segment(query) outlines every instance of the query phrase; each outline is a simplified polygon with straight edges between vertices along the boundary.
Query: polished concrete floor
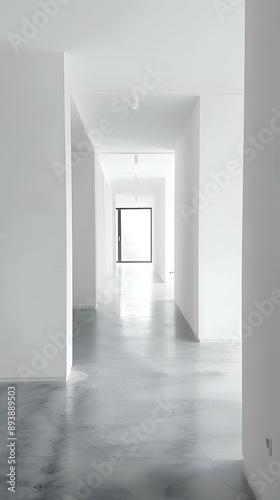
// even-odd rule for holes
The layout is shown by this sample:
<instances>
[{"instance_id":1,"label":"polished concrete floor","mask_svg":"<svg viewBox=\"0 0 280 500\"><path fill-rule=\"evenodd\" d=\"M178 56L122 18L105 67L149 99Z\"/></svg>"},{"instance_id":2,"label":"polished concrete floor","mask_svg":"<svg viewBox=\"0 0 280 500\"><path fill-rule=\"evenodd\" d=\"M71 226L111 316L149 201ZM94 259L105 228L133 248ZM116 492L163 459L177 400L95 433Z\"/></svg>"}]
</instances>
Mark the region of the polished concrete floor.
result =
<instances>
[{"instance_id":1,"label":"polished concrete floor","mask_svg":"<svg viewBox=\"0 0 280 500\"><path fill-rule=\"evenodd\" d=\"M215 343L198 344L174 303L172 285L166 285L153 278L151 266L140 265L136 266L118 266L120 280L108 284L107 302L101 303L98 310L84 309L75 311L76 330L73 371L67 384L17 384L18 423L17 494L8 493L4 477L7 472L6 457L6 385L0 388L1 447L0 452L0 499L13 498L24 500L163 500L249 500L253 499L242 471L241 438L241 364L239 348Z\"/></svg>"}]
</instances>

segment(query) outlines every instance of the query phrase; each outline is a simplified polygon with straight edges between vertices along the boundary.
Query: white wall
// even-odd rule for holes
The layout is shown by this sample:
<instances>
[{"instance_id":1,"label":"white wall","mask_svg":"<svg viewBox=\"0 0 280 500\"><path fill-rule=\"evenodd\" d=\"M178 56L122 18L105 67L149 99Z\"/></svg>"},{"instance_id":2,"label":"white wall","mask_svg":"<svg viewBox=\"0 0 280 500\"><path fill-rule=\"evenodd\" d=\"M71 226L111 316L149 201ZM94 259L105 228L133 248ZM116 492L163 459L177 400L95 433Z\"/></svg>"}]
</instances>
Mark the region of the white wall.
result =
<instances>
[{"instance_id":1,"label":"white wall","mask_svg":"<svg viewBox=\"0 0 280 500\"><path fill-rule=\"evenodd\" d=\"M123 194L117 193L115 197L116 201L116 208L151 208L153 216L152 223L152 262L155 263L156 255L157 249L156 251L155 234L155 214L156 210L155 197L155 193L147 194L141 194L121 193Z\"/></svg>"},{"instance_id":2,"label":"white wall","mask_svg":"<svg viewBox=\"0 0 280 500\"><path fill-rule=\"evenodd\" d=\"M175 253L175 300L196 336L201 340L222 340L229 341L241 339L240 319L241 315L241 262L242 240L242 156L240 146L243 136L243 95L218 95L216 96L202 96L197 103L182 139L176 150L176 186L175 190L176 210Z\"/></svg>"},{"instance_id":3,"label":"white wall","mask_svg":"<svg viewBox=\"0 0 280 500\"><path fill-rule=\"evenodd\" d=\"M106 262L106 280L110 279L114 273L115 249L115 219L116 215L115 204L113 193L110 185L108 181L104 175L104 198L105 214L104 212L105 220L105 227L104 225L105 233Z\"/></svg>"},{"instance_id":4,"label":"white wall","mask_svg":"<svg viewBox=\"0 0 280 500\"><path fill-rule=\"evenodd\" d=\"M96 303L95 262L95 190L94 167L94 153L75 105L72 101L72 149L74 157L74 165L72 169L73 211L73 297L74 307L78 308L97 304ZM82 145L86 138L89 151L83 154Z\"/></svg>"},{"instance_id":5,"label":"white wall","mask_svg":"<svg viewBox=\"0 0 280 500\"><path fill-rule=\"evenodd\" d=\"M135 199L135 194L116 194L116 207L119 208L152 208L153 218L152 236L153 242L153 255L152 257L154 269L164 282L166 279L166 245L170 246L170 238L166 242L166 180L163 178L158 178L154 183L155 189L153 194L147 195L137 195L137 202ZM173 244L172 239L171 244Z\"/></svg>"},{"instance_id":6,"label":"white wall","mask_svg":"<svg viewBox=\"0 0 280 500\"><path fill-rule=\"evenodd\" d=\"M193 190L198 189L199 183L199 150L200 128L200 103L198 101L194 109L186 130L183 135L181 140L176 149L175 168L175 300L182 313L186 319L196 337L199 338L199 292L198 288L199 280L199 263L198 259L199 253L199 217L195 214L188 215L189 211L188 207L192 207Z\"/></svg>"},{"instance_id":7,"label":"white wall","mask_svg":"<svg viewBox=\"0 0 280 500\"><path fill-rule=\"evenodd\" d=\"M106 253L105 255L106 244L104 227L105 219L104 194L104 176L103 172L101 168L97 157L95 157L95 198L96 202L95 209L95 217L96 239L96 245L95 249L96 253L96 290L97 302L103 300L105 291L106 283Z\"/></svg>"},{"instance_id":8,"label":"white wall","mask_svg":"<svg viewBox=\"0 0 280 500\"><path fill-rule=\"evenodd\" d=\"M164 177L152 178L150 181L153 185L153 190L148 194L137 194L137 201L135 201L135 194L116 194L117 207L139 207L151 207L153 211L153 264L155 270L163 281L170 282L174 281L174 274L171 272L174 271L174 169L174 165L170 165L170 173L163 172ZM149 186L149 179L147 179L147 188Z\"/></svg>"},{"instance_id":9,"label":"white wall","mask_svg":"<svg viewBox=\"0 0 280 500\"><path fill-rule=\"evenodd\" d=\"M175 227L175 156L174 154L173 164L171 170L166 174L165 183L165 255L165 282L174 282L174 249Z\"/></svg>"},{"instance_id":10,"label":"white wall","mask_svg":"<svg viewBox=\"0 0 280 500\"><path fill-rule=\"evenodd\" d=\"M67 229L66 210L66 174L58 176L51 165L55 160L62 165L66 164L65 146L69 139L69 123L65 124L65 117L69 118L69 100L65 101L64 58L62 54L19 54L15 56L1 55L1 139L0 150L1 161L0 228L1 237L0 254L0 309L2 339L0 354L0 379L18 380L23 373L19 368L20 364L30 371L24 373L36 380L65 380L70 368L66 361L65 341L67 328L71 329L69 315L71 296L66 289L71 280L71 247L67 256L67 238L70 239ZM56 347L49 334L60 337L61 347ZM68 173L67 194L68 210L71 199L69 191L70 186Z\"/></svg>"},{"instance_id":11,"label":"white wall","mask_svg":"<svg viewBox=\"0 0 280 500\"><path fill-rule=\"evenodd\" d=\"M73 281L73 219L72 182L72 162L68 152L71 151L71 99L69 77L64 55L64 95L65 117L65 156L66 160L65 177L66 201L66 378L70 375L73 363ZM69 164L67 167L67 161Z\"/></svg>"},{"instance_id":12,"label":"white wall","mask_svg":"<svg viewBox=\"0 0 280 500\"><path fill-rule=\"evenodd\" d=\"M95 206L94 171L94 152L84 158L78 168L73 169L73 242L74 280L73 287L74 307L82 307L86 304L96 304L95 263Z\"/></svg>"},{"instance_id":13,"label":"white wall","mask_svg":"<svg viewBox=\"0 0 280 500\"><path fill-rule=\"evenodd\" d=\"M106 296L107 281L112 277L114 270L114 260L115 251L113 247L114 243L113 241L115 229L114 196L110 185L104 174L99 162L97 154L95 157L95 217L96 239L95 245L96 259L96 290L97 304L103 301Z\"/></svg>"},{"instance_id":14,"label":"white wall","mask_svg":"<svg viewBox=\"0 0 280 500\"><path fill-rule=\"evenodd\" d=\"M239 147L243 139L243 115L244 111L242 95L202 96L200 100L200 165L199 174L200 196L199 245L199 335L202 340L224 339L228 340L240 338L241 332L238 327L241 316L242 221L242 155ZM236 161L232 176L226 169Z\"/></svg>"},{"instance_id":15,"label":"white wall","mask_svg":"<svg viewBox=\"0 0 280 500\"><path fill-rule=\"evenodd\" d=\"M116 197L116 208L152 208L154 204L154 194L144 195L140 194L136 194L138 195L126 193L128 194L118 194L117 192ZM136 201L136 197L137 195L137 199Z\"/></svg>"},{"instance_id":16,"label":"white wall","mask_svg":"<svg viewBox=\"0 0 280 500\"><path fill-rule=\"evenodd\" d=\"M166 278L166 196L165 198L166 183L165 179L159 179L158 182L159 186L154 200L154 215L153 219L154 227L154 238L153 245L154 253L153 257L154 265L156 271L164 282Z\"/></svg>"},{"instance_id":17,"label":"white wall","mask_svg":"<svg viewBox=\"0 0 280 500\"><path fill-rule=\"evenodd\" d=\"M255 491L259 491L261 499L270 500L278 500L280 488L279 471L280 449L280 433L279 429L280 415L279 382L280 377L279 346L280 304L277 295L274 305L271 299L272 291L280 288L280 171L279 167L280 149L279 135L280 131L280 74L279 57L280 35L279 27L280 5L279 0L271 0L267 3L260 0L247 0L246 5L246 67L245 90L245 139L247 143L245 150L244 179L243 279L243 319L250 327L244 325L243 356L243 452L247 474ZM273 455L269 457L265 438L273 438ZM266 300L267 313L261 313L255 305ZM258 149L249 145L250 138L258 137L256 144ZM261 471L266 471L266 479L260 477ZM273 466L277 469L273 477Z\"/></svg>"}]
</instances>

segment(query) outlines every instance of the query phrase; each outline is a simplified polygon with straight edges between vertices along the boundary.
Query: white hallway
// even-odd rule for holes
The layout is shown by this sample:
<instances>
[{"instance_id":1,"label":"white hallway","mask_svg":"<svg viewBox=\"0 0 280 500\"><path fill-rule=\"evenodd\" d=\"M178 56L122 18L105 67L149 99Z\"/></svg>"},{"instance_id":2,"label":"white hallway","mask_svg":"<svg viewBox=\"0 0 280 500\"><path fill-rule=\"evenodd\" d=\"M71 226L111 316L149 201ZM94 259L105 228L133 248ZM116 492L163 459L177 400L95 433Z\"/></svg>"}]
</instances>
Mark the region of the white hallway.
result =
<instances>
[{"instance_id":1,"label":"white hallway","mask_svg":"<svg viewBox=\"0 0 280 500\"><path fill-rule=\"evenodd\" d=\"M279 377L279 201L279 87L278 48L280 7L276 0L236 2L213 2L209 0L134 2L123 0L118 5L110 0L104 2L48 0L15 1L12 8L3 0L0 26L1 94L1 177L0 210L1 340L0 363L1 397L5 401L7 384L16 384L20 419L33 418L36 437L31 444L29 431L23 426L22 443L18 445L19 479L17 495L53 495L51 472L52 436L57 436L57 414L46 423L43 416L50 393L63 400L60 417L64 422L73 405L75 417L71 422L74 444L66 432L61 450L71 446L69 457L81 457L75 429L76 415L84 390L93 391L88 385L98 366L107 366L107 375L123 382L125 365L117 361L133 340L121 337L125 331L143 334L142 319L149 335L143 353L129 351L128 366L142 380L145 369L152 387L155 373L162 374L162 363L148 362L150 352L159 351L167 369L160 392L168 388L173 376L185 381L177 395L183 407L187 390L203 405L206 387L215 412L217 399L228 402L214 419L217 433L198 413L193 425L201 424L197 436L192 426L190 442L176 448L177 458L189 459L187 450L203 454L209 471L211 460L233 461L232 471L239 467L234 485L225 480L228 494L235 496L244 472L258 499L278 500L280 470L279 401L276 388ZM116 257L115 208L147 204L154 210L154 270L165 283L151 288L150 302L139 297L126 305L127 296L112 297L111 285L115 280ZM173 415L162 447L152 448L165 461L175 438L184 442L183 417ZM241 368L235 347L237 340L242 348L242 427L239 413L231 433L232 411L240 411L240 382L229 370ZM99 436L107 435L105 406L113 416L114 402L106 390L100 405L103 426ZM28 479L29 457L41 457L36 463L43 476L38 484ZM217 372L206 363L220 366L221 384L216 381L213 395L208 385ZM113 354L119 370L112 374L103 359ZM82 318L81 311L97 314L91 327ZM112 351L114 340L102 341L105 334L118 335L118 346ZM75 380L79 359L87 378ZM74 491L72 482L66 479L61 494ZM134 419L132 390L126 416ZM219 434L225 447L216 449L212 440ZM192 356L204 365L193 373ZM168 497L173 479L169 478L166 492L154 492ZM109 494L128 496L128 490L117 493L113 484ZM72 468L60 464L64 479ZM174 271L174 302L169 294ZM166 288L167 300L160 300L160 290ZM106 369L97 374L101 382L106 379ZM226 400L225 385L228 376L230 393ZM59 407L56 397L49 407ZM146 404L152 396L147 389ZM6 466L2 447L3 472ZM207 372L206 381L198 375ZM171 424L178 417L178 428ZM6 431L1 422L3 440ZM151 456L148 447L143 456Z\"/></svg>"}]
</instances>

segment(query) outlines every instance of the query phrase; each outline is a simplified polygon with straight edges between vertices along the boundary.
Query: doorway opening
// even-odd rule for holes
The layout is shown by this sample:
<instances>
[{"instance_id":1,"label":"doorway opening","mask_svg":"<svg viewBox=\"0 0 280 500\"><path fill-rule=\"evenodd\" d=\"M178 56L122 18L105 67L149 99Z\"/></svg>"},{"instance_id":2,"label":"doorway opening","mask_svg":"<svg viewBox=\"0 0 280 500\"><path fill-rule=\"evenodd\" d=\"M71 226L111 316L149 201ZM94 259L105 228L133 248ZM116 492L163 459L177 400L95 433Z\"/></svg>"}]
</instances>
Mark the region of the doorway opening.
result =
<instances>
[{"instance_id":1,"label":"doorway opening","mask_svg":"<svg viewBox=\"0 0 280 500\"><path fill-rule=\"evenodd\" d=\"M116 208L116 230L117 240L116 245L117 263L152 263L152 251L153 247L152 238L152 208Z\"/></svg>"}]
</instances>

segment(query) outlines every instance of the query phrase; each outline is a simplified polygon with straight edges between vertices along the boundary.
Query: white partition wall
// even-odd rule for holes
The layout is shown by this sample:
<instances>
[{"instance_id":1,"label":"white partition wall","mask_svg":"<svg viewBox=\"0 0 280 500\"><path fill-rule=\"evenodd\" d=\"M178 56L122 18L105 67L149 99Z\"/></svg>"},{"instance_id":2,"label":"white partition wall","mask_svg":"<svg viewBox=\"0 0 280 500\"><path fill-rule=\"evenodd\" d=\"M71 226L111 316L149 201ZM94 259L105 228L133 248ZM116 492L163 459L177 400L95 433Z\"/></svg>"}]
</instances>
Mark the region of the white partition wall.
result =
<instances>
[{"instance_id":1,"label":"white partition wall","mask_svg":"<svg viewBox=\"0 0 280 500\"><path fill-rule=\"evenodd\" d=\"M165 261L165 282L174 282L174 243L175 221L174 202L175 204L175 156L172 155L172 167L166 175L165 182L165 249L166 256Z\"/></svg>"},{"instance_id":2,"label":"white partition wall","mask_svg":"<svg viewBox=\"0 0 280 500\"><path fill-rule=\"evenodd\" d=\"M153 260L156 272L158 273L161 279L165 282L166 278L166 179L164 178L158 180L158 188L154 198L153 223L154 227L153 250ZM173 244L173 241L170 243Z\"/></svg>"},{"instance_id":3,"label":"white partition wall","mask_svg":"<svg viewBox=\"0 0 280 500\"><path fill-rule=\"evenodd\" d=\"M72 181L72 168L73 170L72 158L69 153L72 149L71 140L71 99L69 79L64 58L64 80L65 132L65 179L66 201L66 330L66 378L70 375L73 363L73 204ZM52 163L52 167L54 168L54 163Z\"/></svg>"},{"instance_id":4,"label":"white partition wall","mask_svg":"<svg viewBox=\"0 0 280 500\"><path fill-rule=\"evenodd\" d=\"M97 154L95 154L95 229L96 239L95 243L96 265L96 295L97 305L107 298L111 296L111 292L112 282L115 267L114 265L115 251L113 247L116 242L113 241L115 233L115 211L114 196L110 185L100 165Z\"/></svg>"},{"instance_id":5,"label":"white partition wall","mask_svg":"<svg viewBox=\"0 0 280 500\"><path fill-rule=\"evenodd\" d=\"M96 254L96 297L97 303L103 301L105 297L106 281L106 244L105 221L105 210L104 187L104 183L105 181L103 171L96 156L95 167L95 221L96 235L97 235L95 244L96 246L95 250Z\"/></svg>"},{"instance_id":6,"label":"white partition wall","mask_svg":"<svg viewBox=\"0 0 280 500\"><path fill-rule=\"evenodd\" d=\"M246 5L246 66L245 89L245 140L244 193L243 268L243 452L248 479L258 498L265 500L278 500L280 488L280 405L279 390L280 368L279 358L280 348L280 90L280 69L279 60L280 32L279 28L280 4L278 0L247 0ZM266 439L272 439L272 453L270 456Z\"/></svg>"},{"instance_id":7,"label":"white partition wall","mask_svg":"<svg viewBox=\"0 0 280 500\"><path fill-rule=\"evenodd\" d=\"M106 285L111 281L114 274L115 268L115 209L114 196L110 185L104 175L104 201L105 231L106 231L105 238L106 260Z\"/></svg>"},{"instance_id":8,"label":"white partition wall","mask_svg":"<svg viewBox=\"0 0 280 500\"><path fill-rule=\"evenodd\" d=\"M71 318L72 308L70 291L71 283L71 193L71 169L65 173L66 157L66 147L70 145L69 101L65 92L64 65L64 54L21 54L15 55L1 55L1 91L0 95L1 111L0 117L1 131L0 156L1 160L0 181L0 319L1 325L0 380L54 380L65 381L71 368ZM66 351L67 343L70 351L69 357ZM70 336L66 341L67 329Z\"/></svg>"},{"instance_id":9,"label":"white partition wall","mask_svg":"<svg viewBox=\"0 0 280 500\"><path fill-rule=\"evenodd\" d=\"M199 195L197 200L200 208L199 221L199 334L201 340L223 340L227 342L241 340L241 294L242 254L242 183L243 161L242 152L244 112L243 95L220 95L216 96L200 96L200 140Z\"/></svg>"},{"instance_id":10,"label":"white partition wall","mask_svg":"<svg viewBox=\"0 0 280 500\"><path fill-rule=\"evenodd\" d=\"M193 205L193 198L195 190L199 190L199 163L200 129L200 104L198 100L195 106L187 127L176 150L175 171L175 300L182 313L189 324L196 337L199 338L199 291L198 287L199 283L199 216L195 211Z\"/></svg>"},{"instance_id":11,"label":"white partition wall","mask_svg":"<svg viewBox=\"0 0 280 500\"><path fill-rule=\"evenodd\" d=\"M73 300L74 308L95 307L96 303L95 255L95 180L94 167L95 163L94 152L87 134L74 102L72 102L72 141L73 163L72 173L73 211Z\"/></svg>"},{"instance_id":12,"label":"white partition wall","mask_svg":"<svg viewBox=\"0 0 280 500\"><path fill-rule=\"evenodd\" d=\"M73 170L73 272L73 288L74 308L94 307L96 300L95 261L95 207L94 178L94 153L92 152L84 158L83 158L79 167Z\"/></svg>"},{"instance_id":13,"label":"white partition wall","mask_svg":"<svg viewBox=\"0 0 280 500\"><path fill-rule=\"evenodd\" d=\"M241 261L242 239L242 181L243 95L219 95L205 96L199 98L194 108L185 131L176 149L175 200L176 215L175 222L175 300L198 340L219 340L230 342L241 339Z\"/></svg>"}]
</instances>

